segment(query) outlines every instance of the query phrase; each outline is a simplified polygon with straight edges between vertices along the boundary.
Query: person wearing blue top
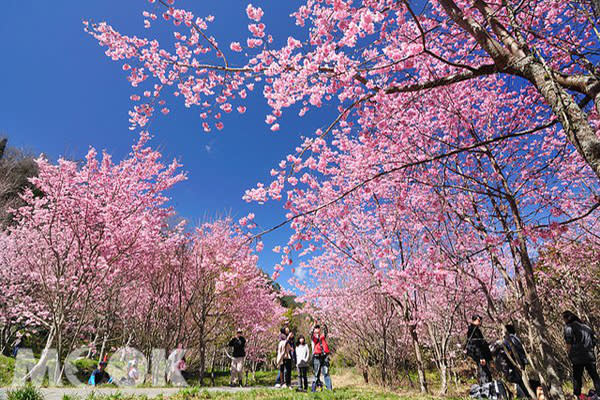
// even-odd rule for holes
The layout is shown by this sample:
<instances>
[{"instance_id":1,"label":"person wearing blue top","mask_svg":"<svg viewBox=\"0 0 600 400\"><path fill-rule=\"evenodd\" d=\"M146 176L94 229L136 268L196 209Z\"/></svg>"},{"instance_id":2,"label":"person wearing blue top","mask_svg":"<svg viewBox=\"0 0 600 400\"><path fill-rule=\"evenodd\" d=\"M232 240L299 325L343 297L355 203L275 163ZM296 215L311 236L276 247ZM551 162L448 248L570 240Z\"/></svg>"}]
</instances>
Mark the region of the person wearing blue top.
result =
<instances>
[{"instance_id":1,"label":"person wearing blue top","mask_svg":"<svg viewBox=\"0 0 600 400\"><path fill-rule=\"evenodd\" d=\"M94 386L110 383L112 383L112 379L108 373L105 369L107 364L105 361L101 361L98 365L98 368L93 371L89 379L88 384Z\"/></svg>"}]
</instances>

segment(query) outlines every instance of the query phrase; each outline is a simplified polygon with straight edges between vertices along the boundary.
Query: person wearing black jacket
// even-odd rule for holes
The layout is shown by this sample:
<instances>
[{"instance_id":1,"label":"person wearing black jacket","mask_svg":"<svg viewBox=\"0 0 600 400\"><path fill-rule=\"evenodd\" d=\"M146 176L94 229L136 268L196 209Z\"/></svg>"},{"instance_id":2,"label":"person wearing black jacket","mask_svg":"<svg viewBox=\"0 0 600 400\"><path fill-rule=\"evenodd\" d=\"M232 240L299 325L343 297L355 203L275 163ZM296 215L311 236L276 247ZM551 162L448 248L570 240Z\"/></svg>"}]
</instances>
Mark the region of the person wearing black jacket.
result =
<instances>
[{"instance_id":1,"label":"person wearing black jacket","mask_svg":"<svg viewBox=\"0 0 600 400\"><path fill-rule=\"evenodd\" d=\"M233 347L233 351L231 369L231 380L230 385L233 386L238 385L242 386L244 361L246 354L245 350L246 340L242 335L242 330L238 329L235 337L230 340L229 345L231 347Z\"/></svg>"},{"instance_id":2,"label":"person wearing black jacket","mask_svg":"<svg viewBox=\"0 0 600 400\"><path fill-rule=\"evenodd\" d=\"M492 356L488 342L485 339L480 329L481 323L481 317L478 315L474 315L468 328L467 335L466 350L469 357L473 359L476 364L478 369L479 383L481 385L492 381L491 373L489 368L489 364Z\"/></svg>"},{"instance_id":3,"label":"person wearing black jacket","mask_svg":"<svg viewBox=\"0 0 600 400\"><path fill-rule=\"evenodd\" d=\"M569 358L573 366L573 388L575 397L581 397L583 373L586 369L594 384L596 393L600 393L600 379L596 367L596 359L594 350L596 343L594 332L589 326L585 324L571 311L565 311L562 316L565 323L564 332L564 338L567 345Z\"/></svg>"},{"instance_id":4,"label":"person wearing black jacket","mask_svg":"<svg viewBox=\"0 0 600 400\"><path fill-rule=\"evenodd\" d=\"M527 390L522 378L522 372L528 363L524 347L516 334L515 328L511 323L505 326L505 335L503 340L497 342L492 350L492 354L494 357L498 370L502 371L506 380L516 385L517 398L528 398Z\"/></svg>"}]
</instances>

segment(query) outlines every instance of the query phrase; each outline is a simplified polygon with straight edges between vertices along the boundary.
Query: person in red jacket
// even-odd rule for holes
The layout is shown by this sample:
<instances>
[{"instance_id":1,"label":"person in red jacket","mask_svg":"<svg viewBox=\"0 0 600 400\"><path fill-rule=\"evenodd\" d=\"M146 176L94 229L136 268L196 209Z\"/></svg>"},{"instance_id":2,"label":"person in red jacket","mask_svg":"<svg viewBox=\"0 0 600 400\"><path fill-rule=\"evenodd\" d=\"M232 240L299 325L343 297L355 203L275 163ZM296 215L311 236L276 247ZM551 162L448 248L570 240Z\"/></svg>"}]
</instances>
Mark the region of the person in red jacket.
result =
<instances>
[{"instance_id":1,"label":"person in red jacket","mask_svg":"<svg viewBox=\"0 0 600 400\"><path fill-rule=\"evenodd\" d=\"M317 386L320 381L320 375L323 374L323 378L325 385L328 390L332 390L332 385L329 373L329 364L330 366L329 356L330 352L326 337L328 333L325 326L322 332L320 325L315 325L312 330L311 338L313 346L313 360L314 380L312 384L312 391L315 392Z\"/></svg>"}]
</instances>

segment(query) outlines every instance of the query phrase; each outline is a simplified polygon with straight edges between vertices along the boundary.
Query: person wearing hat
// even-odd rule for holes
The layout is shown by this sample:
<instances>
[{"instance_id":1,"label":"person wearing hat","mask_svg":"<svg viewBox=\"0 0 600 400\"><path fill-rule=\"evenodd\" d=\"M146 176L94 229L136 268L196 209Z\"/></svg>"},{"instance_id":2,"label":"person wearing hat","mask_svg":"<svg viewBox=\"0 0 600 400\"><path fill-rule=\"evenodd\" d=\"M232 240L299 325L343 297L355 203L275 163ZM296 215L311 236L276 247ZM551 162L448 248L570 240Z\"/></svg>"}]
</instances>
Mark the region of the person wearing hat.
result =
<instances>
[{"instance_id":1,"label":"person wearing hat","mask_svg":"<svg viewBox=\"0 0 600 400\"><path fill-rule=\"evenodd\" d=\"M482 385L492 381L491 373L489 368L489 364L492 357L489 344L485 339L480 329L481 323L481 316L477 315L474 315L468 328L467 334L466 351L468 356L473 359L477 365L479 380L479 384Z\"/></svg>"},{"instance_id":2,"label":"person wearing hat","mask_svg":"<svg viewBox=\"0 0 600 400\"><path fill-rule=\"evenodd\" d=\"M106 361L102 361L98 364L98 368L93 371L89 379L88 384L95 386L110 383L112 383L112 378L105 369L107 364Z\"/></svg>"},{"instance_id":3,"label":"person wearing hat","mask_svg":"<svg viewBox=\"0 0 600 400\"><path fill-rule=\"evenodd\" d=\"M244 361L246 354L245 350L246 340L242 335L242 328L238 329L235 337L231 339L229 343L229 347L233 347L233 351L231 369L231 377L230 386L242 386L243 374Z\"/></svg>"}]
</instances>

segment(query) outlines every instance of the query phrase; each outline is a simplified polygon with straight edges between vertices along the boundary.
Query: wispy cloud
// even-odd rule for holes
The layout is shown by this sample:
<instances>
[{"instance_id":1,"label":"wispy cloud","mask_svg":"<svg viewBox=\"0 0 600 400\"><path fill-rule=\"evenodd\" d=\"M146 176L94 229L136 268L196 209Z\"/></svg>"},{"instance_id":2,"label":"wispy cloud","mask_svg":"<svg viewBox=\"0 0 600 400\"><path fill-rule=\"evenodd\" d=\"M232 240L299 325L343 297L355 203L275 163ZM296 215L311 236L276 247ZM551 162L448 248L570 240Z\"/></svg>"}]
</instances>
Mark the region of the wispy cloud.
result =
<instances>
[{"instance_id":1,"label":"wispy cloud","mask_svg":"<svg viewBox=\"0 0 600 400\"><path fill-rule=\"evenodd\" d=\"M305 268L301 266L297 268L296 267L294 274L299 280L303 280L306 278L307 274L307 272Z\"/></svg>"}]
</instances>

